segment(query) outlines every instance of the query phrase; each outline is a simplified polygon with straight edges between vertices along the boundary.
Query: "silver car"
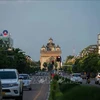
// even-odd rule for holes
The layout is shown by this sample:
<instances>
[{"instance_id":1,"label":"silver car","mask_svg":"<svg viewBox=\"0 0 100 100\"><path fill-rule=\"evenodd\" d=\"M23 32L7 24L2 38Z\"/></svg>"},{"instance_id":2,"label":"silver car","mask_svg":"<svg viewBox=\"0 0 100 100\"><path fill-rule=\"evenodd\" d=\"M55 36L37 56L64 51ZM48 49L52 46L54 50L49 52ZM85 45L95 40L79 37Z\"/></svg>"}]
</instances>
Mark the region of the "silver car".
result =
<instances>
[{"instance_id":1,"label":"silver car","mask_svg":"<svg viewBox=\"0 0 100 100\"><path fill-rule=\"evenodd\" d=\"M32 90L31 83L31 79L29 75L27 74L19 74L19 79L22 79L23 83L24 90L25 89Z\"/></svg>"},{"instance_id":2,"label":"silver car","mask_svg":"<svg viewBox=\"0 0 100 100\"><path fill-rule=\"evenodd\" d=\"M82 85L82 80L81 73L73 73L71 76L70 80L74 82L81 83Z\"/></svg>"}]
</instances>

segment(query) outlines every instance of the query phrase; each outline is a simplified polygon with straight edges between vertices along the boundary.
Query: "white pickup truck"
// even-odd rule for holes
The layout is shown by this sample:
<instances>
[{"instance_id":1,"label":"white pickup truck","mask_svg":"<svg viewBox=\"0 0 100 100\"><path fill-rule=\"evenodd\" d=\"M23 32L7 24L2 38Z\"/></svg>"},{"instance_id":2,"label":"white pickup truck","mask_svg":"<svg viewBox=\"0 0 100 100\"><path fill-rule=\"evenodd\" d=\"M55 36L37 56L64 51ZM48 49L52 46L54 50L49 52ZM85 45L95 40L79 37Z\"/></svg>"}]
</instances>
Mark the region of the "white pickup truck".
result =
<instances>
[{"instance_id":1,"label":"white pickup truck","mask_svg":"<svg viewBox=\"0 0 100 100\"><path fill-rule=\"evenodd\" d=\"M19 74L17 70L15 69L0 69L0 77L2 86L2 90L3 98L14 98L16 100L22 100L23 98L23 83L21 79L19 79Z\"/></svg>"}]
</instances>

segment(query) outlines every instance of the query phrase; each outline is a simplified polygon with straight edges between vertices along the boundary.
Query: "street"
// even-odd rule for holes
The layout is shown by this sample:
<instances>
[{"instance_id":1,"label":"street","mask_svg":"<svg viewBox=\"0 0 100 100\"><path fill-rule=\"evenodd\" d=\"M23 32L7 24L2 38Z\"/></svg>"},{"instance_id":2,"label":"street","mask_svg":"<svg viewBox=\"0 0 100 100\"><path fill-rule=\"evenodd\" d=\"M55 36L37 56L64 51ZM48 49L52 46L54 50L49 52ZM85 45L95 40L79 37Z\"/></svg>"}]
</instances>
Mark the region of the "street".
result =
<instances>
[{"instance_id":1,"label":"street","mask_svg":"<svg viewBox=\"0 0 100 100\"><path fill-rule=\"evenodd\" d=\"M94 78L91 78L90 80L90 84L86 84L86 79L83 79L83 84L95 86L100 88L100 85L99 84L95 84L95 82Z\"/></svg>"},{"instance_id":2,"label":"street","mask_svg":"<svg viewBox=\"0 0 100 100\"><path fill-rule=\"evenodd\" d=\"M82 84L86 85L90 85L98 87L100 87L100 85L99 84L95 84L95 79L93 78L90 79L90 84L86 84L86 79L84 79L82 80ZM63 73L63 77L70 79L70 75L65 73Z\"/></svg>"},{"instance_id":3,"label":"street","mask_svg":"<svg viewBox=\"0 0 100 100\"><path fill-rule=\"evenodd\" d=\"M47 84L33 84L32 89L32 91L26 91L28 90L24 91L23 100L46 100L48 95L49 87L49 85Z\"/></svg>"},{"instance_id":4,"label":"street","mask_svg":"<svg viewBox=\"0 0 100 100\"><path fill-rule=\"evenodd\" d=\"M49 92L49 81L48 83L49 79L49 76L33 76L32 79L32 84L31 82L32 86L32 90L30 90L24 89L23 96L23 100L47 100ZM16 100L14 99L2 99L5 100Z\"/></svg>"},{"instance_id":5,"label":"street","mask_svg":"<svg viewBox=\"0 0 100 100\"><path fill-rule=\"evenodd\" d=\"M49 83L50 81L49 76L33 76L32 79L32 90L31 91L26 89L24 89L23 96L23 100L48 100L49 92ZM95 83L94 79L92 77L90 84L86 84L86 79L83 79L83 83L81 84L86 85L91 85L95 86L100 87L100 85L96 84ZM67 75L67 78L71 77ZM7 99L2 99L5 100L9 100ZM13 99L8 99L11 100L15 100ZM66 78L66 75L65 76Z\"/></svg>"}]
</instances>

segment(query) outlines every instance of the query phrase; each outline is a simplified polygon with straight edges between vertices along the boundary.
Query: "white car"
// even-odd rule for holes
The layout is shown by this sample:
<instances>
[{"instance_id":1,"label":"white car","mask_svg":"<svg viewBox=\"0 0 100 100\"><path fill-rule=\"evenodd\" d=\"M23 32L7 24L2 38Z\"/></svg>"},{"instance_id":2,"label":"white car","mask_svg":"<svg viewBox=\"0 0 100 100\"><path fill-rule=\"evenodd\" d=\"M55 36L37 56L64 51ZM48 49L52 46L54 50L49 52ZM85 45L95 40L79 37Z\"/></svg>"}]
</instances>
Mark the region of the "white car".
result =
<instances>
[{"instance_id":1,"label":"white car","mask_svg":"<svg viewBox=\"0 0 100 100\"><path fill-rule=\"evenodd\" d=\"M70 80L74 82L81 83L82 85L82 78L80 73L73 73L70 78Z\"/></svg>"},{"instance_id":2,"label":"white car","mask_svg":"<svg viewBox=\"0 0 100 100\"><path fill-rule=\"evenodd\" d=\"M95 84L100 84L100 73L98 73L95 78Z\"/></svg>"},{"instance_id":3,"label":"white car","mask_svg":"<svg viewBox=\"0 0 100 100\"><path fill-rule=\"evenodd\" d=\"M19 74L19 78L21 78L22 79L24 88L26 88L30 90L32 90L31 81L31 79L29 75L27 74Z\"/></svg>"},{"instance_id":4,"label":"white car","mask_svg":"<svg viewBox=\"0 0 100 100\"><path fill-rule=\"evenodd\" d=\"M20 81L18 75L19 75L17 70L15 69L0 69L0 77L2 86L2 90L3 98L7 97L14 98L16 100L22 100L23 98L23 84L21 80Z\"/></svg>"}]
</instances>

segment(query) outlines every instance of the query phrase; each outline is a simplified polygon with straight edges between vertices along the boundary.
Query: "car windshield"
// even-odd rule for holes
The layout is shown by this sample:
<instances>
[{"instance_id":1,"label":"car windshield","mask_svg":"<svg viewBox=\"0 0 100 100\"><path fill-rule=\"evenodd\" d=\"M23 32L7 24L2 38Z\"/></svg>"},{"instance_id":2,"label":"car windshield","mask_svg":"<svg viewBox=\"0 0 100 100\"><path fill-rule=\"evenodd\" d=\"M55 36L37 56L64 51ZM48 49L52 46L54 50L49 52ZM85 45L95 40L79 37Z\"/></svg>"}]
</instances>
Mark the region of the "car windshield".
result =
<instances>
[{"instance_id":1,"label":"car windshield","mask_svg":"<svg viewBox=\"0 0 100 100\"><path fill-rule=\"evenodd\" d=\"M16 73L13 71L0 71L0 79L16 79Z\"/></svg>"},{"instance_id":2,"label":"car windshield","mask_svg":"<svg viewBox=\"0 0 100 100\"><path fill-rule=\"evenodd\" d=\"M22 79L29 79L29 76L27 75L19 75L19 78L22 77Z\"/></svg>"}]
</instances>

